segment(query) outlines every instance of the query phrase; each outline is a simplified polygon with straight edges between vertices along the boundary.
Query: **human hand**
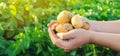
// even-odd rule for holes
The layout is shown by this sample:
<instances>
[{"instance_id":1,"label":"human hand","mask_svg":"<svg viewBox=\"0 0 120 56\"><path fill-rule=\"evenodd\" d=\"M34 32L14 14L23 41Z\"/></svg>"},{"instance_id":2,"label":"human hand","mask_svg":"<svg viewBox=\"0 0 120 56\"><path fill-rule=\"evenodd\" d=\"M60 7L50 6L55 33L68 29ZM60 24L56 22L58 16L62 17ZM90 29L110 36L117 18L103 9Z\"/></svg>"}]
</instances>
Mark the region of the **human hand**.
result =
<instances>
[{"instance_id":1,"label":"human hand","mask_svg":"<svg viewBox=\"0 0 120 56\"><path fill-rule=\"evenodd\" d=\"M54 32L52 28L52 25L58 22L56 20L53 20L48 24L48 33L49 33L50 38L53 44L55 44L57 46L63 49L67 50L67 47L64 45L69 44L67 43L68 41L60 39ZM69 43L70 44L70 43Z\"/></svg>"},{"instance_id":2,"label":"human hand","mask_svg":"<svg viewBox=\"0 0 120 56\"><path fill-rule=\"evenodd\" d=\"M53 31L54 30L52 26L53 25L59 22L56 21L58 20L53 20L47 25L49 29L50 27Z\"/></svg>"},{"instance_id":3,"label":"human hand","mask_svg":"<svg viewBox=\"0 0 120 56\"><path fill-rule=\"evenodd\" d=\"M57 33L57 35L55 34L51 28L52 25L58 22L56 20L52 20L54 21L50 21L52 22L48 24L49 29L48 30L50 37L53 43L54 44L59 47L67 51L69 51L80 46L85 44L90 43L90 34L89 30L79 29L75 29L70 31L66 33Z\"/></svg>"},{"instance_id":4,"label":"human hand","mask_svg":"<svg viewBox=\"0 0 120 56\"><path fill-rule=\"evenodd\" d=\"M66 33L57 33L58 38L62 39L63 40L67 40L69 41L65 44L68 44L64 47L68 48L65 50L69 51L73 49L78 48L78 47L88 43L91 43L91 37L90 39L91 34L90 36L90 31L89 30L79 29L75 29L73 30L72 30ZM70 43L70 44L67 43L71 42Z\"/></svg>"}]
</instances>

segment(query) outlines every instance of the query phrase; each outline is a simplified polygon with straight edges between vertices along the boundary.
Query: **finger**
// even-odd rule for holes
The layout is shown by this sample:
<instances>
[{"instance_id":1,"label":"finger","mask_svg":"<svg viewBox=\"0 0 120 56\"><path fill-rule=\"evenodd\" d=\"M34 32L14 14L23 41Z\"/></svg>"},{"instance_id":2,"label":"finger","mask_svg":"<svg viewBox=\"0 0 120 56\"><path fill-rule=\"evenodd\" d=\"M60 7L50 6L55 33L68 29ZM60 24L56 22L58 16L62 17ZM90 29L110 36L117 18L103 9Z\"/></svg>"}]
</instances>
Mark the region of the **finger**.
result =
<instances>
[{"instance_id":1,"label":"finger","mask_svg":"<svg viewBox=\"0 0 120 56\"><path fill-rule=\"evenodd\" d=\"M56 21L58 20L52 20L50 23L50 25L52 25L59 22Z\"/></svg>"},{"instance_id":2,"label":"finger","mask_svg":"<svg viewBox=\"0 0 120 56\"><path fill-rule=\"evenodd\" d=\"M71 32L63 33L57 33L57 36L61 39L70 39L74 38L74 36L72 32L70 31Z\"/></svg>"},{"instance_id":3,"label":"finger","mask_svg":"<svg viewBox=\"0 0 120 56\"><path fill-rule=\"evenodd\" d=\"M68 51L72 50L75 42L74 39L67 40L63 40L59 39L59 45L61 45L64 50Z\"/></svg>"},{"instance_id":4,"label":"finger","mask_svg":"<svg viewBox=\"0 0 120 56\"><path fill-rule=\"evenodd\" d=\"M50 27L50 23L46 25L48 26L47 27L51 28Z\"/></svg>"},{"instance_id":5,"label":"finger","mask_svg":"<svg viewBox=\"0 0 120 56\"><path fill-rule=\"evenodd\" d=\"M54 44L59 47L65 49L65 45L64 47L65 44L65 42L65 41L57 38L57 37L51 29L49 27L48 31L50 36L51 41L52 39L53 44ZM64 43L63 45L62 43L63 43Z\"/></svg>"},{"instance_id":6,"label":"finger","mask_svg":"<svg viewBox=\"0 0 120 56\"><path fill-rule=\"evenodd\" d=\"M59 22L56 21L58 20L53 20L46 26L50 27L54 24Z\"/></svg>"},{"instance_id":7,"label":"finger","mask_svg":"<svg viewBox=\"0 0 120 56\"><path fill-rule=\"evenodd\" d=\"M57 20L53 20L50 22L54 22L52 23L57 22Z\"/></svg>"},{"instance_id":8,"label":"finger","mask_svg":"<svg viewBox=\"0 0 120 56\"><path fill-rule=\"evenodd\" d=\"M69 41L59 39L58 41L58 45L57 46L63 49L67 50L69 46L70 42L69 44Z\"/></svg>"},{"instance_id":9,"label":"finger","mask_svg":"<svg viewBox=\"0 0 120 56\"><path fill-rule=\"evenodd\" d=\"M75 41L77 40L75 39L71 39L67 41L68 42L63 45L65 46L64 50L68 52L78 47L79 45L79 43Z\"/></svg>"},{"instance_id":10,"label":"finger","mask_svg":"<svg viewBox=\"0 0 120 56\"><path fill-rule=\"evenodd\" d=\"M77 39L73 39L70 41L71 45L68 49L69 51L79 47L79 46L83 45L82 42L78 42L80 41L76 38Z\"/></svg>"},{"instance_id":11,"label":"finger","mask_svg":"<svg viewBox=\"0 0 120 56\"><path fill-rule=\"evenodd\" d=\"M54 44L59 47L63 49L70 50L72 50L74 45L74 41L75 43L74 39L69 40L65 41L67 40L62 40L58 38L50 28L49 27L48 31L51 39L53 43Z\"/></svg>"},{"instance_id":12,"label":"finger","mask_svg":"<svg viewBox=\"0 0 120 56\"><path fill-rule=\"evenodd\" d=\"M49 27L48 29L49 35L51 39L54 44L56 43L57 37L53 31L53 29L52 31Z\"/></svg>"}]
</instances>

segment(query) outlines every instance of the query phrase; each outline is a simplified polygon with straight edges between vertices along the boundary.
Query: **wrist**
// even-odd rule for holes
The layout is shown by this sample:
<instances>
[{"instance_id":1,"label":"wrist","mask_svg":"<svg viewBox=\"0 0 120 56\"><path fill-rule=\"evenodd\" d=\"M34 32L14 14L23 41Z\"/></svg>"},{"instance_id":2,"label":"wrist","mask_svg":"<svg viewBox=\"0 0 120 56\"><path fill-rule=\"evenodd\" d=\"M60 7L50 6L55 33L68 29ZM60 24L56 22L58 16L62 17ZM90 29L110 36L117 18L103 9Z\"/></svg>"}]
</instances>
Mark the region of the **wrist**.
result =
<instances>
[{"instance_id":1,"label":"wrist","mask_svg":"<svg viewBox=\"0 0 120 56\"><path fill-rule=\"evenodd\" d=\"M89 30L89 43L94 43L94 36L96 33L97 32L93 31Z\"/></svg>"},{"instance_id":2,"label":"wrist","mask_svg":"<svg viewBox=\"0 0 120 56\"><path fill-rule=\"evenodd\" d=\"M92 41L93 31L90 30L86 30L86 36L85 34L86 38L86 42L85 40L86 44L91 43L92 43Z\"/></svg>"}]
</instances>

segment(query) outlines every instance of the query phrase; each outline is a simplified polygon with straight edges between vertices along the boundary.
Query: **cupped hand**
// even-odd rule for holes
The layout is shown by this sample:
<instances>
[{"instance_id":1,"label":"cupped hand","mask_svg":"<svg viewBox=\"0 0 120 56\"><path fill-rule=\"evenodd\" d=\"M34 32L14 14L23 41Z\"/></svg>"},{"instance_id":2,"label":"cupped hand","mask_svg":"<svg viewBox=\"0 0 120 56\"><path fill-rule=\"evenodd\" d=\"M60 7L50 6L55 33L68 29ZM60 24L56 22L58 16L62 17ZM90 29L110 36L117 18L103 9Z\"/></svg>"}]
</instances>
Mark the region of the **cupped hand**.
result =
<instances>
[{"instance_id":1,"label":"cupped hand","mask_svg":"<svg viewBox=\"0 0 120 56\"><path fill-rule=\"evenodd\" d=\"M51 39L53 43L54 44L59 47L67 51L69 51L75 48L79 48L78 47L91 42L90 39L90 31L89 30L79 29L74 29L68 32L64 33L59 33L55 34L53 30L52 31L51 26L57 22L58 21L55 20L51 21L48 25L48 32Z\"/></svg>"},{"instance_id":2,"label":"cupped hand","mask_svg":"<svg viewBox=\"0 0 120 56\"><path fill-rule=\"evenodd\" d=\"M68 51L74 49L74 48L78 48L78 47L91 42L90 33L90 31L89 30L79 29L76 29L72 30L66 33L57 33L58 38L62 39L63 40L69 40L67 41L71 43L70 44L69 43L67 47L66 47ZM67 44L67 43L66 42L66 44Z\"/></svg>"}]
</instances>

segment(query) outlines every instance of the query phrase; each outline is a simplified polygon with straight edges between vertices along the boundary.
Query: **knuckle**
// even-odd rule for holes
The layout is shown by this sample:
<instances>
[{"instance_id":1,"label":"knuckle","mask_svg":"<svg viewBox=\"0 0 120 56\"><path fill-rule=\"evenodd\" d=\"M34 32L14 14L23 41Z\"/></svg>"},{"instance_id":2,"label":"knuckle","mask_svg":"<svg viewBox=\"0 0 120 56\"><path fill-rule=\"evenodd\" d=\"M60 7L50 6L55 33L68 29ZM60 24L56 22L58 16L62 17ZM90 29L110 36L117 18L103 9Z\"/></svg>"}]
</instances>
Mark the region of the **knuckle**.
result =
<instances>
[{"instance_id":1,"label":"knuckle","mask_svg":"<svg viewBox=\"0 0 120 56\"><path fill-rule=\"evenodd\" d=\"M60 39L64 39L64 35L62 34L61 33Z\"/></svg>"},{"instance_id":2,"label":"knuckle","mask_svg":"<svg viewBox=\"0 0 120 56\"><path fill-rule=\"evenodd\" d=\"M54 41L53 44L56 45L57 43L57 41Z\"/></svg>"},{"instance_id":3,"label":"knuckle","mask_svg":"<svg viewBox=\"0 0 120 56\"><path fill-rule=\"evenodd\" d=\"M65 39L66 35L65 37L65 34L62 34L61 39Z\"/></svg>"}]
</instances>

